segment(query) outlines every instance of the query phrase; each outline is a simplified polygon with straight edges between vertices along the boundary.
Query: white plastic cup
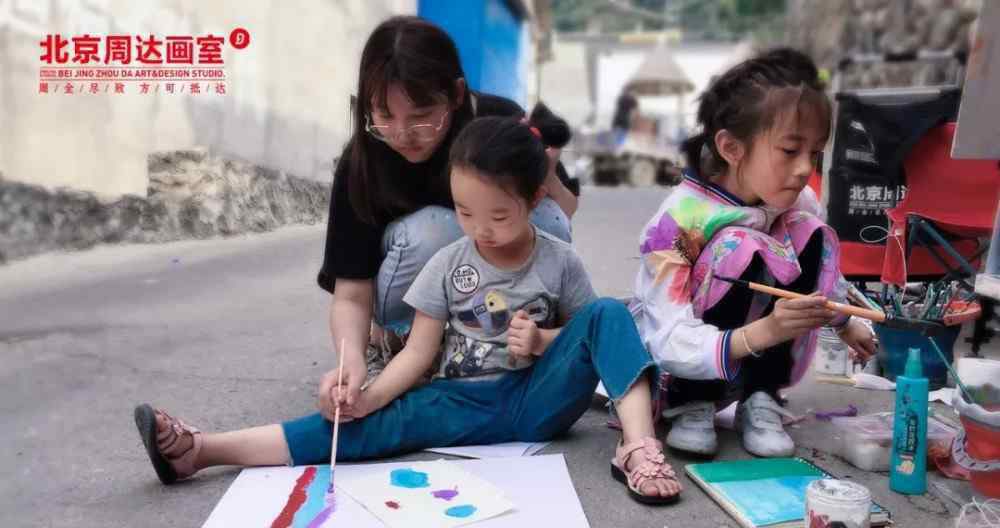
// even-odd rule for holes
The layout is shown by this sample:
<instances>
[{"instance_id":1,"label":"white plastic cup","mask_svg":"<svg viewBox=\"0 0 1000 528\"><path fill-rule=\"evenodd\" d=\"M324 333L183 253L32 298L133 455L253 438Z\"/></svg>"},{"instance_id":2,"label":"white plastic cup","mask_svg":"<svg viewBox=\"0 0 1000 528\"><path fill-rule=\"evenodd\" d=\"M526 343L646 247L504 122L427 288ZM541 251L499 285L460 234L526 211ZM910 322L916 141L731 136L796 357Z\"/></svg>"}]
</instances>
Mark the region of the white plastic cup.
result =
<instances>
[{"instance_id":1,"label":"white plastic cup","mask_svg":"<svg viewBox=\"0 0 1000 528\"><path fill-rule=\"evenodd\" d=\"M832 328L824 327L819 330L817 351L814 360L814 369L816 373L834 376L845 376L850 375L849 368L849 349Z\"/></svg>"},{"instance_id":2,"label":"white plastic cup","mask_svg":"<svg viewBox=\"0 0 1000 528\"><path fill-rule=\"evenodd\" d=\"M870 491L864 486L851 481L832 479L820 479L810 483L806 490L806 501L805 526L825 526L845 528L870 528L871 496ZM814 523L813 519L823 519Z\"/></svg>"}]
</instances>

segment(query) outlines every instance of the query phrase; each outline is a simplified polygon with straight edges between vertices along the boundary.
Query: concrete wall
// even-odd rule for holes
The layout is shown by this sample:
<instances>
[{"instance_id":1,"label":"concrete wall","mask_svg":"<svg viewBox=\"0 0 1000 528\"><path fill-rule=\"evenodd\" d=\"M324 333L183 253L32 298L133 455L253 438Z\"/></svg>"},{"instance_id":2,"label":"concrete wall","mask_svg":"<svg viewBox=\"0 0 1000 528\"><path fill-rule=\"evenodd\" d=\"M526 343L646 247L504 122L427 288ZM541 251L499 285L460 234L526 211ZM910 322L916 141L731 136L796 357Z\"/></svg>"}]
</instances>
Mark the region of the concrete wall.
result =
<instances>
[{"instance_id":1,"label":"concrete wall","mask_svg":"<svg viewBox=\"0 0 1000 528\"><path fill-rule=\"evenodd\" d=\"M416 14L416 0L307 0L292 2L257 0L234 2L186 0L0 0L0 170L6 179L54 188L66 186L113 198L127 193L145 196L147 187L147 156L154 152L203 149L225 158L235 158L303 177L329 180L332 159L338 155L349 134L348 96L355 91L360 53L367 35L382 19L395 14ZM136 34L227 35L237 26L248 29L252 44L241 51L225 45L226 94L38 94L40 42L46 34L81 35Z\"/></svg>"}]
</instances>

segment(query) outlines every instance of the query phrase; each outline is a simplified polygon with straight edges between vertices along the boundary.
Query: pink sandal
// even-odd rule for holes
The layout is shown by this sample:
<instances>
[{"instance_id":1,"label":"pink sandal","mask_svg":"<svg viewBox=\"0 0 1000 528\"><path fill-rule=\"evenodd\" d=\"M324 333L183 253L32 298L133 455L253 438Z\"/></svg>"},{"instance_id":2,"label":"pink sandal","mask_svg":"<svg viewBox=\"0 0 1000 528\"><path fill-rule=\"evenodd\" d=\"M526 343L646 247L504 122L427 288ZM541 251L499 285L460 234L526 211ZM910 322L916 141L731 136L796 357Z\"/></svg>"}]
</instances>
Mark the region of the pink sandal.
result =
<instances>
[{"instance_id":1,"label":"pink sandal","mask_svg":"<svg viewBox=\"0 0 1000 528\"><path fill-rule=\"evenodd\" d=\"M680 490L671 496L646 495L641 492L642 485L650 480L659 479L671 480L680 485L675 473L671 466L665 462L662 445L659 441L651 437L647 437L623 446L621 440L616 450L616 456L611 462L611 471L614 478L627 486L630 496L635 500L643 504L660 505L676 503L679 498ZM626 470L627 464L632 455L641 449L646 459L630 471Z\"/></svg>"},{"instance_id":2,"label":"pink sandal","mask_svg":"<svg viewBox=\"0 0 1000 528\"><path fill-rule=\"evenodd\" d=\"M202 433L197 429L188 425L180 419L175 419L163 411L155 410L147 403L136 407L134 413L135 422L151 462L162 484L170 484L193 475L197 470L194 464L202 445ZM180 448L178 442L184 434L190 435L192 439L191 446L182 452L174 452ZM162 417L169 426L163 431L157 432L157 415ZM161 449L162 443L165 447Z\"/></svg>"}]
</instances>

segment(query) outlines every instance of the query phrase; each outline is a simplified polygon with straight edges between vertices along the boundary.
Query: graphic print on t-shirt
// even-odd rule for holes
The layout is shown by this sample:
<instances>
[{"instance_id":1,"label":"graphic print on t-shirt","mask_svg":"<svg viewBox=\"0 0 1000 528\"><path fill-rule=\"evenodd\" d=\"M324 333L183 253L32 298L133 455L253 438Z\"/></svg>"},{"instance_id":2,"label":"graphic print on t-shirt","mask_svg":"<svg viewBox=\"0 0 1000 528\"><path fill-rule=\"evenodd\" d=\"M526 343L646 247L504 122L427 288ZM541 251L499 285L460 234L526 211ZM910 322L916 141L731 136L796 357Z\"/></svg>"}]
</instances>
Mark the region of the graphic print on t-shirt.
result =
<instances>
[{"instance_id":1,"label":"graphic print on t-shirt","mask_svg":"<svg viewBox=\"0 0 1000 528\"><path fill-rule=\"evenodd\" d=\"M470 265L464 264L454 270L451 277L454 289L461 293L466 294L474 292L478 287L480 280L480 275L477 269Z\"/></svg>"},{"instance_id":2,"label":"graphic print on t-shirt","mask_svg":"<svg viewBox=\"0 0 1000 528\"><path fill-rule=\"evenodd\" d=\"M457 313L459 321L468 328L476 329L486 338L495 338L506 331L513 316L518 310L524 310L539 328L554 328L556 321L556 312L553 308L552 300L542 295L518 307L511 308L506 296L498 290L491 289L479 293L474 298L472 308ZM501 367L502 357L507 356L507 367L513 367L514 357L507 355L507 344L479 340L450 331L446 340L444 356L447 362L442 369L446 377L457 377L474 376L481 373L495 371Z\"/></svg>"},{"instance_id":3,"label":"graphic print on t-shirt","mask_svg":"<svg viewBox=\"0 0 1000 528\"><path fill-rule=\"evenodd\" d=\"M473 308L457 312L458 319L467 327L478 329L486 337L494 337L502 333L506 330L511 317L507 299L497 290L492 289L481 291L473 298Z\"/></svg>"}]
</instances>

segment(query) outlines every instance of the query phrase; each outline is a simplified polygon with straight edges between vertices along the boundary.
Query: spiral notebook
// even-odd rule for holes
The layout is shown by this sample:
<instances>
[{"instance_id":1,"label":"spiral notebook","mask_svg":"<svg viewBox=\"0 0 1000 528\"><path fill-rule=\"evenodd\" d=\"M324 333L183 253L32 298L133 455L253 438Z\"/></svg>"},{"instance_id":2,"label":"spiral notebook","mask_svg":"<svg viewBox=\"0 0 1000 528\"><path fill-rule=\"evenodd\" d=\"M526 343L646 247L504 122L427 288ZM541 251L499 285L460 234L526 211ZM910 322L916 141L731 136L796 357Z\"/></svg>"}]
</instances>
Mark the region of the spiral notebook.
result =
<instances>
[{"instance_id":1,"label":"spiral notebook","mask_svg":"<svg viewBox=\"0 0 1000 528\"><path fill-rule=\"evenodd\" d=\"M772 458L688 464L684 471L744 528L793 528L804 527L805 503L805 490L814 479L833 478L827 471L802 458ZM883 507L872 502L871 527L885 526L891 524L891 513Z\"/></svg>"}]
</instances>

